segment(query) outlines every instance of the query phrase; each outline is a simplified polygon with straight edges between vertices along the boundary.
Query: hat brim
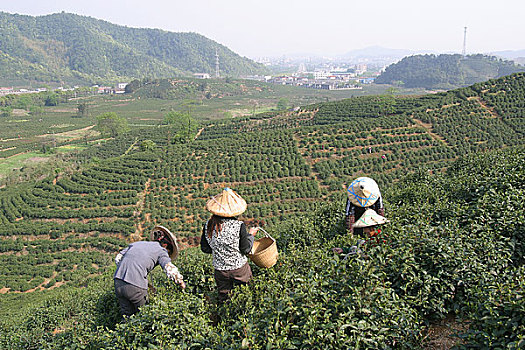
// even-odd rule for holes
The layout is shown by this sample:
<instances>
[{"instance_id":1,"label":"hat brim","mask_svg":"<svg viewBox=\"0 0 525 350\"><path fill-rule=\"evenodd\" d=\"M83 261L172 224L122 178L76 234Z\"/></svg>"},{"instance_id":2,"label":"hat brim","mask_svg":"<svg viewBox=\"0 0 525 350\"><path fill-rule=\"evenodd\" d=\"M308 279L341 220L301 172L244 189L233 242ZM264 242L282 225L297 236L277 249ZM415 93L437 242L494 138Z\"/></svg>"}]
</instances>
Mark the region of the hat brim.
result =
<instances>
[{"instance_id":1,"label":"hat brim","mask_svg":"<svg viewBox=\"0 0 525 350\"><path fill-rule=\"evenodd\" d=\"M367 209L363 215L357 220L353 226L355 228L360 228L371 227L379 225L382 225L389 222L390 221L386 218L378 214L372 209Z\"/></svg>"},{"instance_id":2,"label":"hat brim","mask_svg":"<svg viewBox=\"0 0 525 350\"><path fill-rule=\"evenodd\" d=\"M173 247L173 251L170 255L170 260L174 260L178 257L179 249L175 235L168 229L165 227L160 225L156 225L158 226L155 226L150 235L150 239L153 240L155 239L154 234L155 231L161 231L169 238L171 242Z\"/></svg>"}]
</instances>

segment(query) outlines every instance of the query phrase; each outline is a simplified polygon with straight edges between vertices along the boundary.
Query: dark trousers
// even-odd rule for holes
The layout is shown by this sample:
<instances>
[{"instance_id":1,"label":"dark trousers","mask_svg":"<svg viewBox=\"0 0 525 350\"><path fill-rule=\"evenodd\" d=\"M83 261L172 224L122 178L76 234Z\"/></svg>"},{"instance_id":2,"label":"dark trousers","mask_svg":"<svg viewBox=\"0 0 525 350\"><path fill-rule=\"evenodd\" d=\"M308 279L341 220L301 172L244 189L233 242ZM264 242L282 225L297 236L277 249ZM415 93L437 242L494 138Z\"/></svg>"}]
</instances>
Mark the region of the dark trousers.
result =
<instances>
[{"instance_id":1,"label":"dark trousers","mask_svg":"<svg viewBox=\"0 0 525 350\"><path fill-rule=\"evenodd\" d=\"M229 294L234 287L238 285L243 285L248 283L252 277L252 272L250 266L247 261L246 264L239 268L234 270L214 270L214 276L218 291L218 298L220 302L228 300Z\"/></svg>"},{"instance_id":2,"label":"dark trousers","mask_svg":"<svg viewBox=\"0 0 525 350\"><path fill-rule=\"evenodd\" d=\"M114 278L114 282L115 288L115 293L119 303L120 307L120 311L122 315L130 316L138 312L138 308L144 305L147 301L148 293L147 289L144 289L128 283L122 280Z\"/></svg>"}]
</instances>

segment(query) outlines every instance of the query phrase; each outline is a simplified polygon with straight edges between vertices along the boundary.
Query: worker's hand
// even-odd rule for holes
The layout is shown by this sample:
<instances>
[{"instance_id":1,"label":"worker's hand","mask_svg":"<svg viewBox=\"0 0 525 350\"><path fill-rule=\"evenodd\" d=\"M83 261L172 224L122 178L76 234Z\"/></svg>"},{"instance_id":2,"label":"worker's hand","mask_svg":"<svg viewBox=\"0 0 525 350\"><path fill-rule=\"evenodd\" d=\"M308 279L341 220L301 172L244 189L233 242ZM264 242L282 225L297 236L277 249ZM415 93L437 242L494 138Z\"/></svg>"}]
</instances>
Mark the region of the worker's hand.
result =
<instances>
[{"instance_id":1,"label":"worker's hand","mask_svg":"<svg viewBox=\"0 0 525 350\"><path fill-rule=\"evenodd\" d=\"M156 294L157 291L156 288L151 285L148 285L148 290L149 294Z\"/></svg>"},{"instance_id":2,"label":"worker's hand","mask_svg":"<svg viewBox=\"0 0 525 350\"><path fill-rule=\"evenodd\" d=\"M343 249L338 247L336 247L332 249L334 253L338 254L342 254L343 253Z\"/></svg>"},{"instance_id":3,"label":"worker's hand","mask_svg":"<svg viewBox=\"0 0 525 350\"><path fill-rule=\"evenodd\" d=\"M254 236L255 236L259 229L258 227L252 227L251 229L250 227L249 233Z\"/></svg>"},{"instance_id":4,"label":"worker's hand","mask_svg":"<svg viewBox=\"0 0 525 350\"><path fill-rule=\"evenodd\" d=\"M185 282L181 280L179 283L178 281L178 283L183 290L184 288L185 290L186 286Z\"/></svg>"}]
</instances>

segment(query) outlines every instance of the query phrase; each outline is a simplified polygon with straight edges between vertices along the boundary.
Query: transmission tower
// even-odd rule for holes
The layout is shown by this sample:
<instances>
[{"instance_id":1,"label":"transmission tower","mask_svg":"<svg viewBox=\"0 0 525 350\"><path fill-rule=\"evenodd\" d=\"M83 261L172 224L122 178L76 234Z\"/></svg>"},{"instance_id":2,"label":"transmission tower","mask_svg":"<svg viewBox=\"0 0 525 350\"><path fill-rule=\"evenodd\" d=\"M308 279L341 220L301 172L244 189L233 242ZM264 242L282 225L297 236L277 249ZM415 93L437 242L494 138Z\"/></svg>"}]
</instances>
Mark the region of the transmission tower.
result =
<instances>
[{"instance_id":1,"label":"transmission tower","mask_svg":"<svg viewBox=\"0 0 525 350\"><path fill-rule=\"evenodd\" d=\"M466 56L466 43L467 31L467 27L464 27L464 35L463 48L462 55L465 56Z\"/></svg>"},{"instance_id":2,"label":"transmission tower","mask_svg":"<svg viewBox=\"0 0 525 350\"><path fill-rule=\"evenodd\" d=\"M215 77L218 78L220 77L219 68L219 58L218 51L216 48L215 59L216 59L215 66Z\"/></svg>"}]
</instances>

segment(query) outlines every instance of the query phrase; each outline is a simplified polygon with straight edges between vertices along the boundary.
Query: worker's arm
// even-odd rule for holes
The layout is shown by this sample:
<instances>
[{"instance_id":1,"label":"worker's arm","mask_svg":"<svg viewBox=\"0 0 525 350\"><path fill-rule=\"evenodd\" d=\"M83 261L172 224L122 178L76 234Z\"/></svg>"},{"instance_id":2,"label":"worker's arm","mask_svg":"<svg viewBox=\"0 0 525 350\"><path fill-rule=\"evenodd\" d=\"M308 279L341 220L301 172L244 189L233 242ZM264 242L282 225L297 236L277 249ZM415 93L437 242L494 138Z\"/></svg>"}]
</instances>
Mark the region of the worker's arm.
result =
<instances>
[{"instance_id":1,"label":"worker's arm","mask_svg":"<svg viewBox=\"0 0 525 350\"><path fill-rule=\"evenodd\" d=\"M172 263L171 262L167 264L166 264L164 268L164 270L168 278L169 279L180 285L181 285L182 288L185 288L185 282L183 281L183 277L176 266Z\"/></svg>"},{"instance_id":2,"label":"worker's arm","mask_svg":"<svg viewBox=\"0 0 525 350\"><path fill-rule=\"evenodd\" d=\"M205 253L210 254L212 253L212 249L208 242L206 235L206 229L204 225L203 228L200 243L201 251Z\"/></svg>"},{"instance_id":3,"label":"worker's arm","mask_svg":"<svg viewBox=\"0 0 525 350\"><path fill-rule=\"evenodd\" d=\"M347 201L345 211L345 221L346 227L349 232L349 233L353 233L353 225L355 222L355 207L353 203L347 198Z\"/></svg>"},{"instance_id":4,"label":"worker's arm","mask_svg":"<svg viewBox=\"0 0 525 350\"><path fill-rule=\"evenodd\" d=\"M183 280L183 276L180 273L177 267L172 263L166 250L164 248L164 250L159 257L158 260L159 265L162 267L166 274L168 278L176 283L181 285L182 288L185 288L185 284Z\"/></svg>"},{"instance_id":5,"label":"worker's arm","mask_svg":"<svg viewBox=\"0 0 525 350\"><path fill-rule=\"evenodd\" d=\"M355 225L355 215L350 215L345 218L346 223L346 227L349 232L349 233L353 233L354 228L353 227L354 223Z\"/></svg>"},{"instance_id":6,"label":"worker's arm","mask_svg":"<svg viewBox=\"0 0 525 350\"><path fill-rule=\"evenodd\" d=\"M246 255L250 253L252 249L254 241L254 234L258 231L254 228L251 229L252 233L248 232L244 223L241 224L240 232L239 249L242 254Z\"/></svg>"},{"instance_id":7,"label":"worker's arm","mask_svg":"<svg viewBox=\"0 0 525 350\"><path fill-rule=\"evenodd\" d=\"M129 245L128 247L119 252L115 258L115 262L117 266L119 265L122 258L129 249Z\"/></svg>"}]
</instances>

